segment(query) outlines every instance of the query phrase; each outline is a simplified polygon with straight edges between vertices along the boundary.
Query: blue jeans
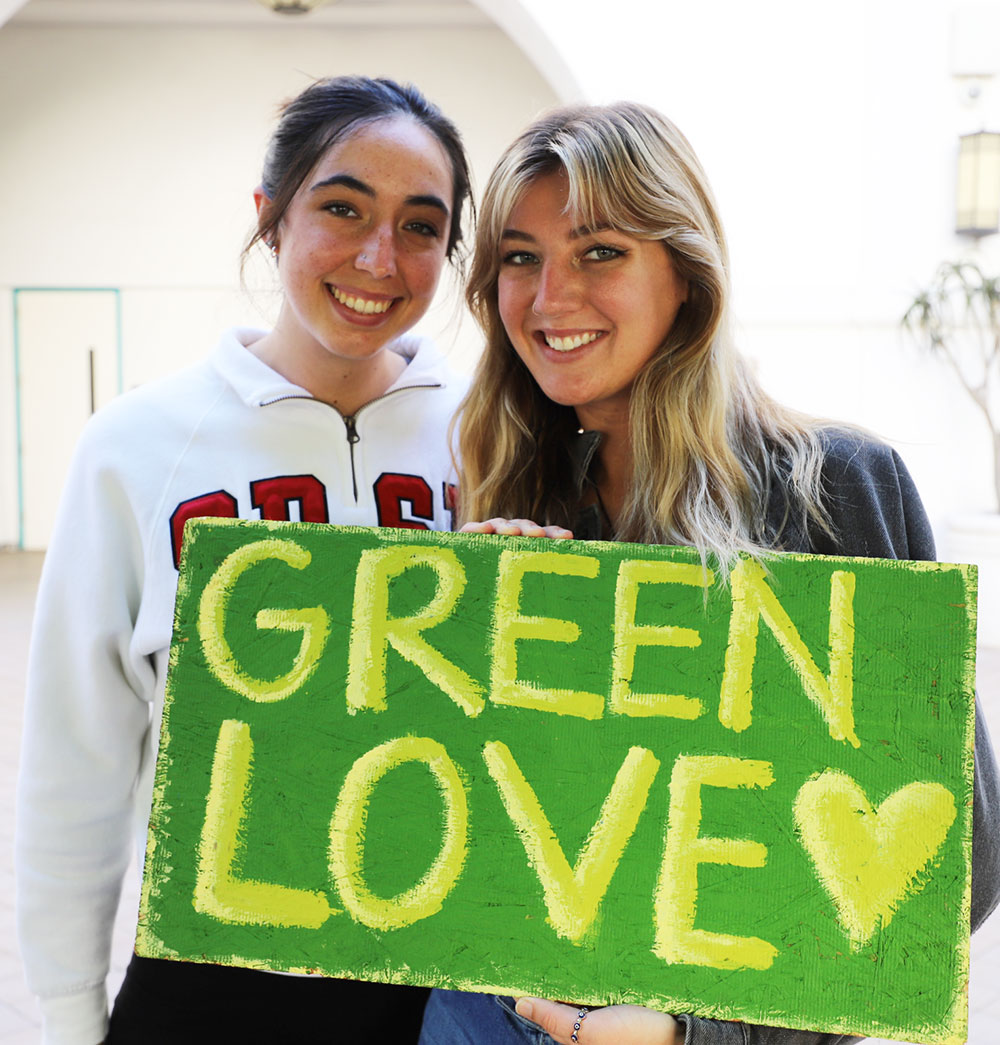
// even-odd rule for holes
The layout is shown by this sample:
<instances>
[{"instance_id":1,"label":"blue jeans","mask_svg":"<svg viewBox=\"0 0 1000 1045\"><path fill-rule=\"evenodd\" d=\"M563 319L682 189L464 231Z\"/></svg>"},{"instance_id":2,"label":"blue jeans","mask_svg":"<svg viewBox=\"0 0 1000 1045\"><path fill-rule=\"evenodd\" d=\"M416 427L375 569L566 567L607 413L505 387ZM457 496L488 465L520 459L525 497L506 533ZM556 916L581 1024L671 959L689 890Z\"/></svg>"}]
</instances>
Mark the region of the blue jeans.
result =
<instances>
[{"instance_id":1,"label":"blue jeans","mask_svg":"<svg viewBox=\"0 0 1000 1045\"><path fill-rule=\"evenodd\" d=\"M554 1045L552 1038L535 1024L518 1015L514 1010L514 998L434 989L426 1007L419 1045Z\"/></svg>"}]
</instances>

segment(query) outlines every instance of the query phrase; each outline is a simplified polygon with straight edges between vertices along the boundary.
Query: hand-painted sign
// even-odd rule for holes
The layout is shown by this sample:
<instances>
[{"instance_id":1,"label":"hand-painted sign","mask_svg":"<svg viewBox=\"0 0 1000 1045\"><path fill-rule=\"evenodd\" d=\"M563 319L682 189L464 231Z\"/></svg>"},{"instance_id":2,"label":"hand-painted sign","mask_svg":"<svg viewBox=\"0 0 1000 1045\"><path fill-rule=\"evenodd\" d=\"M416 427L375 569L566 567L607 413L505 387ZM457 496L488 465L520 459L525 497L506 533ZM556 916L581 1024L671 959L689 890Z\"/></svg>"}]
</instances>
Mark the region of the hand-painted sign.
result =
<instances>
[{"instance_id":1,"label":"hand-painted sign","mask_svg":"<svg viewBox=\"0 0 1000 1045\"><path fill-rule=\"evenodd\" d=\"M723 586L689 549L322 526L211 520L189 525L185 543L138 934L140 954L389 981L540 995L590 1004L626 1002L726 1019L935 1042L964 1042L968 954L974 702L974 569L965 566L791 555L740 563Z\"/></svg>"}]
</instances>

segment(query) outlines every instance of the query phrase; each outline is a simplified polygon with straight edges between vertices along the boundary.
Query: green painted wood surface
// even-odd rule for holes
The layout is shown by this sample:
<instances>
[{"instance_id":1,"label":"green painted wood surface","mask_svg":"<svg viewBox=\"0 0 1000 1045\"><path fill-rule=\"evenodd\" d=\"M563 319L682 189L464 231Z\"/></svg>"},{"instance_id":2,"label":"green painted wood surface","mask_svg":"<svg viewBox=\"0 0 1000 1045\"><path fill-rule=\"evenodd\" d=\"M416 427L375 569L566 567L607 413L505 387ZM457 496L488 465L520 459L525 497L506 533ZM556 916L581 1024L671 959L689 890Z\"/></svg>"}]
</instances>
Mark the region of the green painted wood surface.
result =
<instances>
[{"instance_id":1,"label":"green painted wood surface","mask_svg":"<svg viewBox=\"0 0 1000 1045\"><path fill-rule=\"evenodd\" d=\"M975 570L966 566L790 555L740 567L729 588L709 582L691 549L205 519L187 529L136 944L141 955L560 998L588 1004L636 1002L673 1012L929 1042L965 1039L974 722Z\"/></svg>"}]
</instances>

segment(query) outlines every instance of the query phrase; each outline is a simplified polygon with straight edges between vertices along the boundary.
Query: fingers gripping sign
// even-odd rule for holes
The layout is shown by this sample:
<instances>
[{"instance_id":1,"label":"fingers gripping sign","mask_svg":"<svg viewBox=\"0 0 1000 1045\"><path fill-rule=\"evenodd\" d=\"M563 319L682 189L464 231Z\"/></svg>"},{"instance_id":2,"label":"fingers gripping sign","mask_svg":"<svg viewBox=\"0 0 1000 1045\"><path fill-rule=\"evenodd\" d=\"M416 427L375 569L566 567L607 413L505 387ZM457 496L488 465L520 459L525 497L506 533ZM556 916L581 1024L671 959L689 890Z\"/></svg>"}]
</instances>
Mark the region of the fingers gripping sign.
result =
<instances>
[{"instance_id":1,"label":"fingers gripping sign","mask_svg":"<svg viewBox=\"0 0 1000 1045\"><path fill-rule=\"evenodd\" d=\"M669 1015L635 1005L616 1005L592 1010L585 1006L580 1007L524 996L516 1002L516 1013L537 1024L561 1045L665 1045L684 1045L684 1027Z\"/></svg>"},{"instance_id":2,"label":"fingers gripping sign","mask_svg":"<svg viewBox=\"0 0 1000 1045\"><path fill-rule=\"evenodd\" d=\"M459 532L493 534L508 536L543 537L553 539L568 539L573 537L572 531L556 525L540 525L530 520L524 519L508 519L496 517L482 522L469 522L463 525Z\"/></svg>"}]
</instances>

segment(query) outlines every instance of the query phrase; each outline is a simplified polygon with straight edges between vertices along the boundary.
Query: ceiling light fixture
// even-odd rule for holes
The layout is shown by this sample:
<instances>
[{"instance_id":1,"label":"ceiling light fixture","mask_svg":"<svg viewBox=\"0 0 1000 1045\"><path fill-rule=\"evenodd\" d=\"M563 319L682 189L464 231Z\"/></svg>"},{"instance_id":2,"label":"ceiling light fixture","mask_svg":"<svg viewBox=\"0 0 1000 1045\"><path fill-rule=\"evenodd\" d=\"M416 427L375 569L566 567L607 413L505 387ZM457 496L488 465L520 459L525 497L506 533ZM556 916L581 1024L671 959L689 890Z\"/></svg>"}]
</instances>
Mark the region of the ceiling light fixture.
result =
<instances>
[{"instance_id":1,"label":"ceiling light fixture","mask_svg":"<svg viewBox=\"0 0 1000 1045\"><path fill-rule=\"evenodd\" d=\"M278 14L291 15L307 14L316 8L332 0L259 0L262 4Z\"/></svg>"}]
</instances>

